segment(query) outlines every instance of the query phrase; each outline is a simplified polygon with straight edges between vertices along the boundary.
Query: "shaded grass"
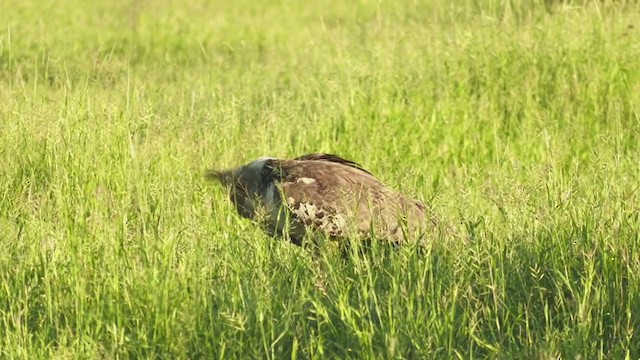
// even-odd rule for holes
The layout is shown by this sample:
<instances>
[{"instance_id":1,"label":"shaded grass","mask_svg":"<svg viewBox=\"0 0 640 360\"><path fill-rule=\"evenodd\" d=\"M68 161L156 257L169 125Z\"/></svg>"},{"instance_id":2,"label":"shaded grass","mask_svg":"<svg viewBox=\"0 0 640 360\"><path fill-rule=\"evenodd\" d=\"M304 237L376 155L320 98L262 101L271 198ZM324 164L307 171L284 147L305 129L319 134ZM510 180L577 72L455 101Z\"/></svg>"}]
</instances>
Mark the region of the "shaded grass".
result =
<instances>
[{"instance_id":1,"label":"shaded grass","mask_svg":"<svg viewBox=\"0 0 640 360\"><path fill-rule=\"evenodd\" d=\"M498 357L502 358L573 357L637 358L640 321L638 170L639 48L636 5L570 4L544 2L462 3L377 2L316 4L131 1L99 5L69 0L58 2L3 2L0 10L0 118L0 356L12 358L87 357L303 357ZM305 251L270 239L234 214L222 191L201 179L203 168L236 164L262 155L291 156L317 151L338 153L356 160L389 183L430 202L441 217L468 230L470 240L436 239L424 255L407 248L394 253L374 248L372 257L343 260L330 254L315 263Z\"/></svg>"}]
</instances>

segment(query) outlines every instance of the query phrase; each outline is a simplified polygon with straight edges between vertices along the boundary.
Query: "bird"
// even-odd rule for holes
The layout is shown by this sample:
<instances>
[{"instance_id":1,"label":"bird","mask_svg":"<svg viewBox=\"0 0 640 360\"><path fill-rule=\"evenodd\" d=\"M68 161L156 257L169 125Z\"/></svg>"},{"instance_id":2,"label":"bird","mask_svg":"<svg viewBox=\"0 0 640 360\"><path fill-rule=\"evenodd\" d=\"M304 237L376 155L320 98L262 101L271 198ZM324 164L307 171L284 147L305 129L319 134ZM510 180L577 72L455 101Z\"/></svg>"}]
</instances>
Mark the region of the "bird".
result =
<instances>
[{"instance_id":1,"label":"bird","mask_svg":"<svg viewBox=\"0 0 640 360\"><path fill-rule=\"evenodd\" d=\"M434 229L438 222L423 202L405 195L382 182L358 163L333 154L321 153L310 153L291 159L262 157L235 168L220 170L207 170L204 175L207 179L219 182L229 190L229 196L239 216L256 221L270 236L285 238L294 244L301 245L305 239L320 236L338 241L356 237L369 242L375 240L399 246L414 240L423 239L429 228Z\"/></svg>"}]
</instances>

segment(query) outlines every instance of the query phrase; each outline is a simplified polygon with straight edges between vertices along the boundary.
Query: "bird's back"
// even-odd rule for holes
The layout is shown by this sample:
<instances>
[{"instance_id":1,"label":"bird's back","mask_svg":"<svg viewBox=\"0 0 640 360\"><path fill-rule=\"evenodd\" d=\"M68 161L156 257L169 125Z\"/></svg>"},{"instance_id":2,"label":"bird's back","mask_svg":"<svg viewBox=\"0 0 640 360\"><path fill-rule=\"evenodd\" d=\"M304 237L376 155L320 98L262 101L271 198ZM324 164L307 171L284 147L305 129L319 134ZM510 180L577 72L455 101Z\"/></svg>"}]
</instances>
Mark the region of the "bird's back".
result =
<instances>
[{"instance_id":1,"label":"bird's back","mask_svg":"<svg viewBox=\"0 0 640 360\"><path fill-rule=\"evenodd\" d=\"M416 233L427 224L427 210L425 205L418 201L407 197L386 185L355 163L339 161L335 157L328 160L315 158L310 160L306 159L283 162L282 167L286 176L282 185L284 199L296 215L303 220L319 222L316 214L300 213L300 209L322 210L322 214L331 214L327 220L338 224L338 228L330 233L337 237L347 236L355 233L361 236L374 236L379 239L400 243L404 242L407 233ZM314 219L305 219L310 216Z\"/></svg>"}]
</instances>

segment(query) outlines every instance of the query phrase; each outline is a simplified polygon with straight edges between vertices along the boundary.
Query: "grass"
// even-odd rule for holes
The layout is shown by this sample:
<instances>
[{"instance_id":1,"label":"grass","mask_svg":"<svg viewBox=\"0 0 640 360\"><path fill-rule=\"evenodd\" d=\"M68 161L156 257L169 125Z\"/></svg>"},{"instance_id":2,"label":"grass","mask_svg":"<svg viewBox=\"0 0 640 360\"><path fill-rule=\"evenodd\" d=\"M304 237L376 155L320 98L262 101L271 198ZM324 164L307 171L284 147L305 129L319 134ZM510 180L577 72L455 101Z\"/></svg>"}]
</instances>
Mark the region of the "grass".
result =
<instances>
[{"instance_id":1,"label":"grass","mask_svg":"<svg viewBox=\"0 0 640 360\"><path fill-rule=\"evenodd\" d=\"M633 3L614 2L559 3L548 1L331 1L327 2L124 1L109 2L9 0L0 3L0 358L522 358L640 358L640 115L640 8ZM233 213L224 191L201 178L204 168L234 166L263 155L287 157L320 150L355 159L390 184L431 203L438 215L466 230L469 241L435 238L423 256L408 249L345 261L328 254L316 265L305 250L271 239Z\"/></svg>"}]
</instances>

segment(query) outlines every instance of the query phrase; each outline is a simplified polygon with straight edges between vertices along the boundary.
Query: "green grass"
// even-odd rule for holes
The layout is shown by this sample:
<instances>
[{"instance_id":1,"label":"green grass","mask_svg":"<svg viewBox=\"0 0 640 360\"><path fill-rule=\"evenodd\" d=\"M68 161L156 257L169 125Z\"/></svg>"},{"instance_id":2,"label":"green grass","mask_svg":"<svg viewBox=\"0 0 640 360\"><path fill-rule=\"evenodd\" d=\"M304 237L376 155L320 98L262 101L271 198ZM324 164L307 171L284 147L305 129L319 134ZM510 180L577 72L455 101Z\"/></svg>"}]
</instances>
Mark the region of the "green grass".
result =
<instances>
[{"instance_id":1,"label":"green grass","mask_svg":"<svg viewBox=\"0 0 640 360\"><path fill-rule=\"evenodd\" d=\"M640 5L592 2L563 4L547 1L370 1L258 2L135 0L96 5L80 0L0 1L0 358L484 358L640 358ZM422 256L409 249L389 253L377 248L372 258L345 261L329 253L316 264L306 250L271 239L235 214L222 189L203 180L203 169L236 165L264 155L287 157L318 151L337 153L358 161L389 184L430 202L438 215L465 230L469 239L435 238Z\"/></svg>"}]
</instances>

